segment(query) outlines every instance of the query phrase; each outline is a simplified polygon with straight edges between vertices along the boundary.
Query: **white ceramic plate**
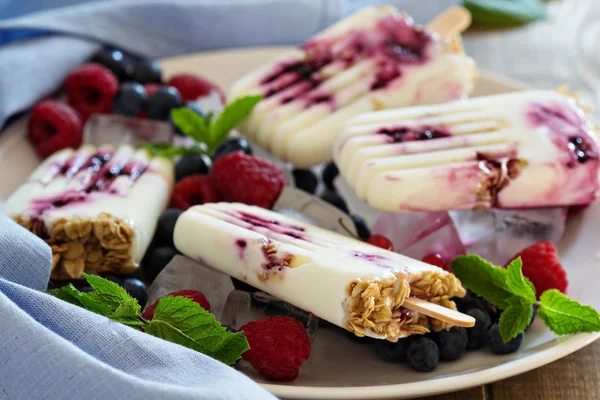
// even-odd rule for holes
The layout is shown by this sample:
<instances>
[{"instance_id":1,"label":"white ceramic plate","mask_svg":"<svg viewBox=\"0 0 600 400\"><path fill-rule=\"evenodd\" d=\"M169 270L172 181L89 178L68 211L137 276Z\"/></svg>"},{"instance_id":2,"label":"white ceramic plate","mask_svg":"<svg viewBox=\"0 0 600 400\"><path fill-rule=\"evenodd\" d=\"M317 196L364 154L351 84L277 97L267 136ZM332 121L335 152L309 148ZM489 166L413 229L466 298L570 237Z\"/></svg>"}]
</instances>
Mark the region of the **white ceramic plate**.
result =
<instances>
[{"instance_id":1,"label":"white ceramic plate","mask_svg":"<svg viewBox=\"0 0 600 400\"><path fill-rule=\"evenodd\" d=\"M582 334L558 339L537 320L526 335L525 343L518 353L505 356L492 355L484 351L470 352L458 362L440 364L432 373L417 373L405 366L385 363L376 357L371 346L359 345L338 332L326 328L320 329L314 343L311 358L303 367L298 378L291 383L275 384L263 381L248 365L241 364L239 368L277 396L286 398L338 399L407 398L442 393L477 386L510 377L544 365L572 353L596 340L600 334ZM568 272L570 282L569 294L576 299L600 309L600 297L597 293L597 283L600 279L600 250L597 239L600 235L600 205L595 205L582 214L569 219L565 235L559 246L561 259ZM208 53L166 60L162 64L166 75L187 71L205 75L226 88L238 77L281 52L281 47ZM2 176L0 183L0 200L5 199L31 172L39 162L24 136L26 120L20 120L8 128L0 137L0 169ZM507 79L483 73L475 91L476 96L517 90L525 86Z\"/></svg>"}]
</instances>

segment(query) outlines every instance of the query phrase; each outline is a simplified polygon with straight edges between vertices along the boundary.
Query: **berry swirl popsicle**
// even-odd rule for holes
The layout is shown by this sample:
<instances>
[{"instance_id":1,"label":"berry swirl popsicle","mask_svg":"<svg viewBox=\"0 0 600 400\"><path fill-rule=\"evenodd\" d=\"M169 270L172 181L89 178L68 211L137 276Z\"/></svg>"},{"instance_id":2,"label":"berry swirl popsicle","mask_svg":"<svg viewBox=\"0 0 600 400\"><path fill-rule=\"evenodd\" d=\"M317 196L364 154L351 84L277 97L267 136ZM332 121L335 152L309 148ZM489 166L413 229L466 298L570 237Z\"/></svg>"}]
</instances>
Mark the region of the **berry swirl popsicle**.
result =
<instances>
[{"instance_id":1,"label":"berry swirl popsicle","mask_svg":"<svg viewBox=\"0 0 600 400\"><path fill-rule=\"evenodd\" d=\"M295 51L288 53L241 78L233 85L230 95L232 99L250 94L262 94L264 98L240 129L244 134L282 159L290 162L297 168L307 168L332 159L331 150L335 133L346 120L360 113L396 107L443 102L460 98L470 93L477 74L474 62L464 54L459 35L453 34L442 37L437 33L413 23L409 16L390 6L378 6L361 10L313 37Z\"/></svg>"},{"instance_id":2,"label":"berry swirl popsicle","mask_svg":"<svg viewBox=\"0 0 600 400\"><path fill-rule=\"evenodd\" d=\"M565 206L590 203L599 196L599 143L583 109L573 96L549 90L529 90L476 98L442 104L366 113L348 122L337 136L334 148L334 158L342 176L360 199L377 209L389 212L429 211L499 208L505 209Z\"/></svg>"},{"instance_id":3,"label":"berry swirl popsicle","mask_svg":"<svg viewBox=\"0 0 600 400\"><path fill-rule=\"evenodd\" d=\"M129 146L121 146L116 150L109 146L102 147L84 146L77 150L67 149L56 153L45 160L32 174L27 181L16 190L6 202L4 212L18 223L43 239L51 246L53 254L51 275L52 279L79 278L85 270L131 272L137 267L153 236L157 219L168 202L173 184L173 164L165 158L152 158L143 150L135 150Z\"/></svg>"},{"instance_id":4,"label":"berry swirl popsicle","mask_svg":"<svg viewBox=\"0 0 600 400\"><path fill-rule=\"evenodd\" d=\"M407 308L412 298L424 300L450 312L456 308L452 298L465 296L465 291L455 276L439 268L284 216L261 208L234 203L214 203L190 208L180 216L175 227L174 240L177 249L187 256L314 314L359 336L367 336L395 341L402 337L449 328L449 324L421 313L415 307Z\"/></svg>"}]
</instances>

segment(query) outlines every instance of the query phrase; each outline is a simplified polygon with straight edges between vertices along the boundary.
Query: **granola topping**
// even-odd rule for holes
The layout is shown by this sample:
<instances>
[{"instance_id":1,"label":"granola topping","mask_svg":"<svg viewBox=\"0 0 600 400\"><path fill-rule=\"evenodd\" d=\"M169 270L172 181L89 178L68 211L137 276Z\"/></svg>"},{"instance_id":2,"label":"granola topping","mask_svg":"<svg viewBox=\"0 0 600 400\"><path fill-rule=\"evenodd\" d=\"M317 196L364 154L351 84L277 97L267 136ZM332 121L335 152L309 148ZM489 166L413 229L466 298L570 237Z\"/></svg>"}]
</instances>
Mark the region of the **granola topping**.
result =
<instances>
[{"instance_id":1,"label":"granola topping","mask_svg":"<svg viewBox=\"0 0 600 400\"><path fill-rule=\"evenodd\" d=\"M94 270L98 272L111 271L121 273L128 273L133 271L137 266L130 254L134 232L128 224L107 213L101 213L95 220L85 219L61 219L57 221L48 229L42 229L43 224L18 216L14 218L16 222L45 240L50 246L52 250L52 264L51 279L71 279L81 277L84 271Z\"/></svg>"},{"instance_id":2,"label":"granola topping","mask_svg":"<svg viewBox=\"0 0 600 400\"><path fill-rule=\"evenodd\" d=\"M346 327L351 332L360 337L365 336L365 329L371 329L374 333L386 336L387 340L395 342L402 337L414 334L425 334L431 330L438 331L445 329L450 329L451 325L415 312L411 312L401 306L409 295L429 301L454 310L457 308L451 298L464 296L466 292L456 277L444 271L427 271L420 274L407 276L401 273L387 280L373 281L354 281L347 288L348 297L346 308L349 316Z\"/></svg>"}]
</instances>

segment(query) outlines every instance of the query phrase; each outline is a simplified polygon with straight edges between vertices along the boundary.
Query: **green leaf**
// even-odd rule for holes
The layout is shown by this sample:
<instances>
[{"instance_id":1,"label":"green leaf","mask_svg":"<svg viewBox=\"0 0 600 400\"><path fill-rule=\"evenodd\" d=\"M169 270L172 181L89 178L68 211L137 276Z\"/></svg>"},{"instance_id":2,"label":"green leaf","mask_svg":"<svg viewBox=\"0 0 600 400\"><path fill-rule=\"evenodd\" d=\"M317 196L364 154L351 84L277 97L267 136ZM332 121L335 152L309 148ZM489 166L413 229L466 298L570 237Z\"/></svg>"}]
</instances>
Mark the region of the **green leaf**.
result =
<instances>
[{"instance_id":1,"label":"green leaf","mask_svg":"<svg viewBox=\"0 0 600 400\"><path fill-rule=\"evenodd\" d=\"M219 360L228 365L233 365L240 359L242 354L250 348L249 344L243 332L236 333L230 333L225 339L222 345L213 355L214 358Z\"/></svg>"},{"instance_id":2,"label":"green leaf","mask_svg":"<svg viewBox=\"0 0 600 400\"><path fill-rule=\"evenodd\" d=\"M207 154L206 150L197 144L195 144L189 147L179 146L181 147L175 147L169 144L165 143L141 143L138 147L148 151L153 156L157 156L172 159L173 157L186 155L189 154Z\"/></svg>"},{"instance_id":3,"label":"green leaf","mask_svg":"<svg viewBox=\"0 0 600 400\"><path fill-rule=\"evenodd\" d=\"M125 289L113 282L98 276L84 273L83 276L94 290L81 296L84 307L88 300L104 305L109 313L102 314L108 317L123 318L130 318L137 317L141 312L141 308L136 299L130 296Z\"/></svg>"},{"instance_id":4,"label":"green leaf","mask_svg":"<svg viewBox=\"0 0 600 400\"><path fill-rule=\"evenodd\" d=\"M214 122L210 126L210 139L207 143L212 151L230 132L230 131L247 117L255 106L262 100L262 95L251 95L247 96L241 97L228 104L223 111L219 114Z\"/></svg>"},{"instance_id":5,"label":"green leaf","mask_svg":"<svg viewBox=\"0 0 600 400\"><path fill-rule=\"evenodd\" d=\"M520 257L516 257L507 267L506 285L513 294L520 297L525 300L530 304L535 303L536 299L535 291L532 287L531 282L526 280L522 273L522 261Z\"/></svg>"},{"instance_id":6,"label":"green leaf","mask_svg":"<svg viewBox=\"0 0 600 400\"><path fill-rule=\"evenodd\" d=\"M462 283L477 295L483 298L492 304L502 309L508 308L508 300L512 295L506 283L507 270L495 266L476 255L468 255L466 256L458 256L452 263L452 270Z\"/></svg>"},{"instance_id":7,"label":"green leaf","mask_svg":"<svg viewBox=\"0 0 600 400\"><path fill-rule=\"evenodd\" d=\"M200 115L192 109L185 107L171 109L171 117L174 124L186 135L200 142L204 142L208 139L209 133L209 125L203 116Z\"/></svg>"},{"instance_id":8,"label":"green leaf","mask_svg":"<svg viewBox=\"0 0 600 400\"><path fill-rule=\"evenodd\" d=\"M160 300L155 310L153 319L149 322L149 326L153 325L158 328L151 328L149 333L154 332L163 335L173 335L172 339L164 338L194 349L226 363L233 364L248 348L248 344L244 335L242 340L238 334L230 333L215 320L214 316L205 310L192 300L179 296L166 296Z\"/></svg>"},{"instance_id":9,"label":"green leaf","mask_svg":"<svg viewBox=\"0 0 600 400\"><path fill-rule=\"evenodd\" d=\"M209 351L203 347L193 339L170 324L161 320L154 320L154 319L144 326L144 332L157 337L180 345L205 354Z\"/></svg>"},{"instance_id":10,"label":"green leaf","mask_svg":"<svg viewBox=\"0 0 600 400\"><path fill-rule=\"evenodd\" d=\"M557 335L562 335L579 333L584 332L596 332L600 331L600 315L593 307L580 304L576 301L571 299L556 289L551 289L544 292L541 296L538 311L539 316L548 328Z\"/></svg>"},{"instance_id":11,"label":"green leaf","mask_svg":"<svg viewBox=\"0 0 600 400\"><path fill-rule=\"evenodd\" d=\"M503 341L505 343L514 338L528 326L533 316L533 305L523 298L518 297L514 297L508 300L509 305L502 313L499 320L499 331Z\"/></svg>"},{"instance_id":12,"label":"green leaf","mask_svg":"<svg viewBox=\"0 0 600 400\"><path fill-rule=\"evenodd\" d=\"M66 290L62 290L62 288L57 288L59 289L52 289L47 291L47 294L51 295L69 303L82 307L81 303L78 298L74 296Z\"/></svg>"},{"instance_id":13,"label":"green leaf","mask_svg":"<svg viewBox=\"0 0 600 400\"><path fill-rule=\"evenodd\" d=\"M522 25L546 17L546 10L542 0L463 0L463 5L471 12L474 25L494 27L509 27Z\"/></svg>"}]
</instances>

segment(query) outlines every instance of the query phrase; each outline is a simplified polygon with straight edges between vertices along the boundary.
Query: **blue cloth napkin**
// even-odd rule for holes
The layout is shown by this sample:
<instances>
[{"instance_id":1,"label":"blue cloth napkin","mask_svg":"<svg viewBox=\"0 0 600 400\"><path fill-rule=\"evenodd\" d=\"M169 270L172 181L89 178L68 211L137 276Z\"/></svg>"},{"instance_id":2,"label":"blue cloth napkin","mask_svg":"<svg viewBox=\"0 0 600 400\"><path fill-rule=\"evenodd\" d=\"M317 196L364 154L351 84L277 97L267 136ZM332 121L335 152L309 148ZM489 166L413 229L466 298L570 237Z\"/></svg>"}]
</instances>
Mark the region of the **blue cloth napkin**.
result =
<instances>
[{"instance_id":1,"label":"blue cloth napkin","mask_svg":"<svg viewBox=\"0 0 600 400\"><path fill-rule=\"evenodd\" d=\"M157 58L215 49L249 46L298 44L337 20L366 5L390 3L410 13L417 22L425 23L446 7L456 4L457 0L347 0L157 0L97 1L83 0L69 7L59 6L73 4L75 0L0 0L0 128L8 117L30 107L41 98L55 91L71 69L87 59L100 48L100 44L110 44L141 56ZM44 11L26 15L20 15L37 7L41 7ZM9 15L18 17L6 19Z\"/></svg>"},{"instance_id":2,"label":"blue cloth napkin","mask_svg":"<svg viewBox=\"0 0 600 400\"><path fill-rule=\"evenodd\" d=\"M232 368L193 351L150 336L44 294L51 267L51 251L45 243L0 213L0 367L0 400L122 399L269 399L273 397L249 379ZM0 127L13 114L24 110L57 88L71 69L87 59L104 44L110 44L146 57L163 57L218 48L263 45L298 44L331 23L363 6L387 1L350 0L144 0L91 2L79 1L77 6L58 8L51 7L72 4L75 0L0 0ZM397 6L408 11L418 22L426 22L456 0L390 0ZM9 19L37 8L47 9L42 12Z\"/></svg>"},{"instance_id":3,"label":"blue cloth napkin","mask_svg":"<svg viewBox=\"0 0 600 400\"><path fill-rule=\"evenodd\" d=\"M146 400L150 399L207 400L230 399L275 399L271 395L244 375L232 368L204 355L146 334L52 297L43 293L49 278L51 259L51 249L42 241L0 213L0 337L0 400L71 399L101 400L112 399Z\"/></svg>"}]
</instances>

